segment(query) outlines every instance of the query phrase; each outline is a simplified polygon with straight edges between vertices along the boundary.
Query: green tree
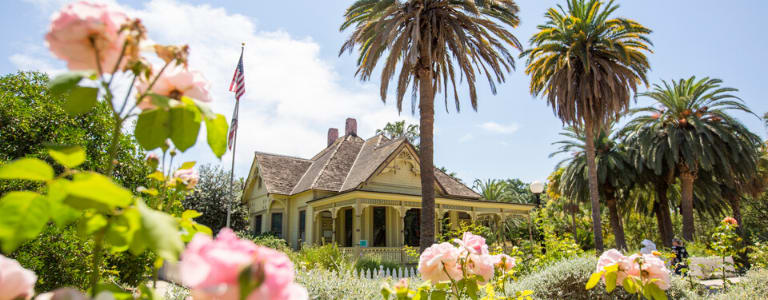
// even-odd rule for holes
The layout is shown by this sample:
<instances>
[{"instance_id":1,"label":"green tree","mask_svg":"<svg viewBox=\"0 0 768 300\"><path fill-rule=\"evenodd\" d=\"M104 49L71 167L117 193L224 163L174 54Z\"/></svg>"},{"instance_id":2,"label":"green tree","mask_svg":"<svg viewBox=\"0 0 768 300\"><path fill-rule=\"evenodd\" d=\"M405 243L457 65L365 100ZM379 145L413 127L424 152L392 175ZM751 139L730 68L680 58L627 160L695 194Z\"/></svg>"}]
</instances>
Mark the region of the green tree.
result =
<instances>
[{"instance_id":1,"label":"green tree","mask_svg":"<svg viewBox=\"0 0 768 300\"><path fill-rule=\"evenodd\" d=\"M358 0L347 9L341 31L354 26L352 34L341 48L340 54L346 51L352 52L358 45L359 52L357 76L362 80L369 80L379 62L383 60L380 91L382 100L386 101L388 86L398 69L396 94L398 111L402 111L403 98L410 84L412 95L412 112L415 108L417 94L420 117L420 155L422 196L420 250L432 245L435 239L435 199L434 140L434 100L436 92L443 90L447 110L449 86L453 92L457 112L460 104L456 84L457 79L465 81L469 90L469 98L473 109L477 109L476 83L478 74L485 75L493 93L496 93L496 82L504 82L506 73L514 67L514 57L506 47L522 48L517 39L505 26L515 27L519 24L518 7L513 0L491 0L481 1L459 0L414 0L406 1L384 0Z\"/></svg>"},{"instance_id":2,"label":"green tree","mask_svg":"<svg viewBox=\"0 0 768 300\"><path fill-rule=\"evenodd\" d=\"M234 181L234 185L232 189L236 193L233 198L229 198L229 172L224 170L217 166L213 166L207 164L199 167L200 178L193 192L188 195L182 202L184 209L192 209L203 214L194 220L199 223L208 226L215 233L226 226L227 207L229 199L240 199L240 194L243 189L243 182L242 178ZM241 203L233 203L230 228L236 231L246 230L248 228L247 207Z\"/></svg>"},{"instance_id":3,"label":"green tree","mask_svg":"<svg viewBox=\"0 0 768 300\"><path fill-rule=\"evenodd\" d=\"M102 102L90 112L79 116L72 116L61 109L65 101L64 96L56 96L49 92L47 85L49 78L45 73L33 72L20 72L0 77L0 164L23 157L34 157L53 162L48 154L46 145L53 144L78 145L87 151L87 158L83 165L86 170L99 170L106 165L109 158L107 154L114 122L107 104ZM118 182L133 190L140 186L146 185L148 181L146 177L152 170L144 161L145 156L131 136L120 136L114 175ZM22 189L22 183L18 181L1 181L0 186L0 195L9 191Z\"/></svg>"},{"instance_id":4,"label":"green tree","mask_svg":"<svg viewBox=\"0 0 768 300\"><path fill-rule=\"evenodd\" d=\"M651 30L632 20L624 18L610 18L619 6L610 1L606 4L597 0L568 0L566 9L561 6L549 9L545 16L547 21L530 40L531 47L521 54L527 58L526 74L531 75L530 93L545 96L548 103L563 122L575 127L583 127L586 139L586 151L589 176L589 187L596 249L603 251L603 242L600 215L598 180L595 158L595 135L604 124L617 118L629 105L631 92L635 91L638 84L647 82L646 73L650 67L645 52L650 52L651 43L647 36Z\"/></svg>"},{"instance_id":5,"label":"green tree","mask_svg":"<svg viewBox=\"0 0 768 300\"><path fill-rule=\"evenodd\" d=\"M694 183L697 179L716 180L723 182L731 182L751 176L757 168L759 137L748 130L745 126L728 114L731 110L752 113L744 104L742 100L733 94L737 89L721 86L722 80L706 78L698 80L694 77L655 85L652 90L641 95L655 100L655 105L634 109L630 112L635 116L626 126L628 139L636 139L631 143L638 148L648 167L660 177L665 169L674 171L681 184L681 213L683 217L683 237L687 240L693 240L694 232Z\"/></svg>"},{"instance_id":6,"label":"green tree","mask_svg":"<svg viewBox=\"0 0 768 300\"><path fill-rule=\"evenodd\" d=\"M596 153L596 165L600 197L604 200L609 212L609 220L614 235L617 249L627 249L626 241L623 226L620 221L619 202L623 201L624 195L631 189L636 178L634 167L628 157L623 145L616 141L611 128L611 124L607 124L596 136L594 142ZM559 146L559 150L551 154L550 157L560 154L572 154L572 156L565 159L558 164L557 168L567 163L562 174L558 185L561 194L569 198L585 202L589 196L588 171L585 152L586 144L586 138L583 132L569 126L561 135L568 139L555 142Z\"/></svg>"},{"instance_id":7,"label":"green tree","mask_svg":"<svg viewBox=\"0 0 768 300\"><path fill-rule=\"evenodd\" d=\"M418 151L419 147L419 134L420 136L419 126L415 124L406 124L405 120L400 120L402 121L389 122L382 128L376 130L376 134L382 134L387 137L391 139L395 139L401 137L405 137Z\"/></svg>"}]
</instances>

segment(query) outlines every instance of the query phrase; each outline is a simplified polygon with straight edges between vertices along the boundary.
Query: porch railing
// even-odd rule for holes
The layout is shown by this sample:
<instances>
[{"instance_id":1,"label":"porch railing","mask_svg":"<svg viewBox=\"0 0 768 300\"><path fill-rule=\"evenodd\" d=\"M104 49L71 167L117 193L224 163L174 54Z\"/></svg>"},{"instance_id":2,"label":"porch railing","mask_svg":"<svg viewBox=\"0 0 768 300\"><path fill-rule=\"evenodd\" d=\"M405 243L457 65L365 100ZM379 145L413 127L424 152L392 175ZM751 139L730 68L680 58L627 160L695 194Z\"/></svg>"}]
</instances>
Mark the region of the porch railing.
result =
<instances>
[{"instance_id":1,"label":"porch railing","mask_svg":"<svg viewBox=\"0 0 768 300\"><path fill-rule=\"evenodd\" d=\"M353 258L358 257L373 256L377 256L386 261L404 264L417 263L418 259L408 256L401 247L340 247L339 249L346 255Z\"/></svg>"}]
</instances>

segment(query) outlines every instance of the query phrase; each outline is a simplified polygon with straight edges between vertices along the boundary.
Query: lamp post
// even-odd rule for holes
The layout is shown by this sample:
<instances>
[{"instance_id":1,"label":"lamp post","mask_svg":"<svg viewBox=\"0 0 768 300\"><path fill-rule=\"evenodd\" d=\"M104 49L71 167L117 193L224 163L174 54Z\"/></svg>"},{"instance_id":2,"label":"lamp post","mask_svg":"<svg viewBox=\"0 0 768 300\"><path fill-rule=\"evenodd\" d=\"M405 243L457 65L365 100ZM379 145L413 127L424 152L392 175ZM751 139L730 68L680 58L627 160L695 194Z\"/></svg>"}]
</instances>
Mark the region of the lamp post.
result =
<instances>
[{"instance_id":1,"label":"lamp post","mask_svg":"<svg viewBox=\"0 0 768 300\"><path fill-rule=\"evenodd\" d=\"M535 195L536 199L535 205L536 204L536 209L540 208L541 203L540 199L540 195L543 191L544 187L544 183L543 183L539 181L534 181L534 182L530 184L529 188L531 192Z\"/></svg>"}]
</instances>

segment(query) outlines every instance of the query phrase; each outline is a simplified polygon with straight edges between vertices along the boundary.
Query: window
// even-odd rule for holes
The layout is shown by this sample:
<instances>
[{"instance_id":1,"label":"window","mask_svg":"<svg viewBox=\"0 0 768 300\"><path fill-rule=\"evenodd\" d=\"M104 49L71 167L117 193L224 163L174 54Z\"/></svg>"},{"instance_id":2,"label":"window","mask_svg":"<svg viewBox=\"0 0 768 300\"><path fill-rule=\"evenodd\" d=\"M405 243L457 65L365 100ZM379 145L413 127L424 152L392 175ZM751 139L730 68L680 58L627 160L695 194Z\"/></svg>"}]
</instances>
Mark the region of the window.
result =
<instances>
[{"instance_id":1,"label":"window","mask_svg":"<svg viewBox=\"0 0 768 300\"><path fill-rule=\"evenodd\" d=\"M283 237L282 232L283 232L282 227L283 214L281 213L272 213L271 218L271 232L278 237L281 238Z\"/></svg>"},{"instance_id":2,"label":"window","mask_svg":"<svg viewBox=\"0 0 768 300\"><path fill-rule=\"evenodd\" d=\"M253 230L255 235L258 235L262 233L262 215L257 215L255 217Z\"/></svg>"},{"instance_id":3,"label":"window","mask_svg":"<svg viewBox=\"0 0 768 300\"><path fill-rule=\"evenodd\" d=\"M306 229L306 212L305 210L301 210L300 212L299 210L299 238L301 242L306 241L305 237Z\"/></svg>"},{"instance_id":4,"label":"window","mask_svg":"<svg viewBox=\"0 0 768 300\"><path fill-rule=\"evenodd\" d=\"M377 247L386 247L386 207L373 207L373 240L372 246Z\"/></svg>"}]
</instances>

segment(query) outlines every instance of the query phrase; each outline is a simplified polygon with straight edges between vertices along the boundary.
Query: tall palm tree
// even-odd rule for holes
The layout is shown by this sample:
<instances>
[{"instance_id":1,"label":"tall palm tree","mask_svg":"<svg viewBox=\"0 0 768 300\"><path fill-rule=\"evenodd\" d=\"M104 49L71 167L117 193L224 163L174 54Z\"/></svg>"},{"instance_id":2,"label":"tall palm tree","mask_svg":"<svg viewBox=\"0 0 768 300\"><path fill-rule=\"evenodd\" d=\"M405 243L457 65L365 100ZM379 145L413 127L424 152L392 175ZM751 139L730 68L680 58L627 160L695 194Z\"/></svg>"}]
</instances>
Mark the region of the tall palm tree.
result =
<instances>
[{"instance_id":1,"label":"tall palm tree","mask_svg":"<svg viewBox=\"0 0 768 300\"><path fill-rule=\"evenodd\" d=\"M435 220L434 185L435 180L433 158L434 95L442 89L447 110L449 87L454 96L454 102L458 112L460 103L456 86L456 80L465 80L469 90L469 98L473 109L477 110L477 95L475 83L478 75L485 75L493 93L496 93L496 84L505 81L505 74L514 69L514 57L506 47L511 47L521 50L522 46L514 35L506 29L519 25L518 7L513 0L408 0L358 0L347 9L341 31L354 26L353 32L341 48L340 54L359 48L358 68L356 74L362 80L369 80L379 61L383 61L380 90L381 100L386 101L388 86L398 69L396 96L398 110L402 111L403 98L410 84L412 96L411 108L414 113L417 94L420 117L420 152L422 200L420 245L422 251L434 242L434 224Z\"/></svg>"},{"instance_id":2,"label":"tall palm tree","mask_svg":"<svg viewBox=\"0 0 768 300\"><path fill-rule=\"evenodd\" d=\"M597 173L595 159L594 135L603 124L616 118L628 108L631 92L635 91L639 83L647 84L646 73L650 67L645 52L650 52L651 43L647 36L651 30L630 19L610 17L618 7L611 1L606 4L597 0L568 0L566 9L561 6L549 9L545 15L547 22L537 27L539 31L530 40L532 47L521 54L527 57L526 73L531 76L530 91L534 96L542 95L564 123L577 127L583 127L586 136L586 150L589 175L589 191L592 208L593 228L597 251L603 250Z\"/></svg>"},{"instance_id":3,"label":"tall palm tree","mask_svg":"<svg viewBox=\"0 0 768 300\"><path fill-rule=\"evenodd\" d=\"M620 249L627 249L623 226L620 220L619 207L618 203L632 187L636 178L634 169L623 145L614 140L616 136L612 136L611 124L606 124L603 130L600 130L594 141L596 153L596 166L600 195L604 200L609 211L609 219L616 243L616 247ZM567 162L560 179L559 186L561 194L569 198L585 201L589 198L589 179L585 152L586 146L586 136L581 131L569 126L561 135L568 138L554 143L559 146L559 150L551 154L550 157L569 152L573 155L565 159L558 164L557 169Z\"/></svg>"},{"instance_id":4,"label":"tall palm tree","mask_svg":"<svg viewBox=\"0 0 768 300\"><path fill-rule=\"evenodd\" d=\"M709 174L701 179L725 182L732 182L749 177L757 167L758 150L760 139L737 120L729 115L729 111L740 111L753 114L744 104L742 100L733 94L738 89L721 86L722 80L706 78L698 80L694 77L670 82L655 84L652 90L641 94L656 101L656 105L631 110L631 114L638 115L626 125L627 139L637 139L633 144L637 146L651 169L659 176L665 170L673 170L681 184L681 213L683 217L683 239L692 240L694 235L693 211L694 207L694 183L701 174Z\"/></svg>"}]
</instances>

